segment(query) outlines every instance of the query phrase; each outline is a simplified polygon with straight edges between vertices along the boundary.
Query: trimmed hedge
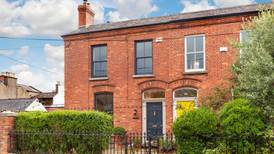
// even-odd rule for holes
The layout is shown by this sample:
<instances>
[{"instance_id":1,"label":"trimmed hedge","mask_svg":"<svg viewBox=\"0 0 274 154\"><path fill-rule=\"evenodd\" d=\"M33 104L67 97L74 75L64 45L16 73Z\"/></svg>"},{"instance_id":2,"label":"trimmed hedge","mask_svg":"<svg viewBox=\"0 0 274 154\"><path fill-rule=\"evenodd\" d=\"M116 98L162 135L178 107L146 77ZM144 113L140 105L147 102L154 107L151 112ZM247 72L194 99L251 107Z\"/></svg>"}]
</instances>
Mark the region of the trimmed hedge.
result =
<instances>
[{"instance_id":1,"label":"trimmed hedge","mask_svg":"<svg viewBox=\"0 0 274 154\"><path fill-rule=\"evenodd\" d=\"M218 122L217 117L213 111L203 108L187 112L178 118L175 122L173 126L173 130L176 140L177 148L177 152L179 153L186 154L193 153L197 154L201 153L205 150L206 146L205 144L207 139L208 138L213 137L217 130L217 126Z\"/></svg>"},{"instance_id":2,"label":"trimmed hedge","mask_svg":"<svg viewBox=\"0 0 274 154\"><path fill-rule=\"evenodd\" d=\"M98 112L94 111L55 111L46 113L44 112L23 112L18 114L16 121L16 132L18 132L16 137L17 143L17 150L24 152L30 152L62 153L66 153L74 151L79 154L92 153L98 153L106 148L109 140L109 136L105 134L111 134L113 129L112 122L112 117L105 113Z\"/></svg>"}]
</instances>

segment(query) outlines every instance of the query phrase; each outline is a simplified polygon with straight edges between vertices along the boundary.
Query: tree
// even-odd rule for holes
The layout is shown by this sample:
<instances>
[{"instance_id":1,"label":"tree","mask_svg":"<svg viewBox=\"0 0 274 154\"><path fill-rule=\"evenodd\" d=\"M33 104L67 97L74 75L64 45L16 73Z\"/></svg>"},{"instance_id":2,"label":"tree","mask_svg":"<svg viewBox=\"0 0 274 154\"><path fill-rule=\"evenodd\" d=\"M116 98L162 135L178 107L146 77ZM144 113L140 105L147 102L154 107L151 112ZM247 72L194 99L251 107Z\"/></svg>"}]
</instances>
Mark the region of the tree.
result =
<instances>
[{"instance_id":1,"label":"tree","mask_svg":"<svg viewBox=\"0 0 274 154\"><path fill-rule=\"evenodd\" d=\"M236 82L235 89L235 96L242 97L249 99L252 104L258 106L264 113L268 118L274 117L274 4L271 9L265 9L265 8L260 11L259 15L255 17L250 20L244 22L243 29L248 32L248 40L235 45L242 51L239 59L237 63L233 65L233 71L235 75Z\"/></svg>"}]
</instances>

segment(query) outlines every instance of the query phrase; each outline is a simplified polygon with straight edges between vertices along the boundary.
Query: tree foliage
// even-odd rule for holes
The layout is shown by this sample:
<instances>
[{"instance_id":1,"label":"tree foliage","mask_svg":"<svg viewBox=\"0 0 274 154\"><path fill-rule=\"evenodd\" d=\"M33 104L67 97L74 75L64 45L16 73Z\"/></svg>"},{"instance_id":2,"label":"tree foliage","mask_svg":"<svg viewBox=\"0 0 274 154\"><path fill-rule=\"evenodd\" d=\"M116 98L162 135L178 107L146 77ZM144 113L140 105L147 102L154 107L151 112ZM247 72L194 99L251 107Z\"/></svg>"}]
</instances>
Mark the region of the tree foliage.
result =
<instances>
[{"instance_id":1,"label":"tree foliage","mask_svg":"<svg viewBox=\"0 0 274 154\"><path fill-rule=\"evenodd\" d=\"M243 97L249 99L252 104L257 106L261 108L265 115L269 117L273 117L274 113L274 49L274 5L272 9L262 9L259 15L245 22L243 28L245 30L248 32L248 40L237 44L236 46L241 50L241 54L239 60L233 67L233 71L235 75L236 82L235 91L235 97Z\"/></svg>"}]
</instances>

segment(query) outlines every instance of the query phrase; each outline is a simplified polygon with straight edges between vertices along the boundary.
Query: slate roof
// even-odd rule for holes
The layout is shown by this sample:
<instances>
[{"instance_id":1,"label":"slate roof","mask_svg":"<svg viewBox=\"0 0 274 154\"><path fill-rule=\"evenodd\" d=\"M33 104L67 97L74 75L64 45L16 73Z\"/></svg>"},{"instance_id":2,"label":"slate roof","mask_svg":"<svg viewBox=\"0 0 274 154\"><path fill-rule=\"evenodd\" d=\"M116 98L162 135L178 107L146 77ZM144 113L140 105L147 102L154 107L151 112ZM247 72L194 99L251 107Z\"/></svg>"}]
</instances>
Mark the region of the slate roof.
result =
<instances>
[{"instance_id":1,"label":"slate roof","mask_svg":"<svg viewBox=\"0 0 274 154\"><path fill-rule=\"evenodd\" d=\"M17 86L24 88L26 91L36 93L41 93L41 91L31 86L21 84L17 84Z\"/></svg>"},{"instance_id":2,"label":"slate roof","mask_svg":"<svg viewBox=\"0 0 274 154\"><path fill-rule=\"evenodd\" d=\"M38 95L34 97L38 98L52 98L58 93L54 92L47 92L43 93L41 93Z\"/></svg>"},{"instance_id":3,"label":"slate roof","mask_svg":"<svg viewBox=\"0 0 274 154\"><path fill-rule=\"evenodd\" d=\"M0 112L7 111L17 112L21 111L25 111L26 108L27 110L27 107L31 105L36 99L0 99Z\"/></svg>"},{"instance_id":4,"label":"slate roof","mask_svg":"<svg viewBox=\"0 0 274 154\"><path fill-rule=\"evenodd\" d=\"M72 35L82 34L94 32L106 31L120 29L137 27L162 24L174 23L172 22L188 21L195 20L204 19L216 17L220 17L250 13L254 13L258 12L258 7L261 5L257 4L251 4L253 5L248 5L232 7L216 9L202 11L186 13L181 13L181 14L165 16L149 18L140 19L124 21L120 22L107 23L103 24L91 25L87 27L82 27L68 34L61 36L64 37ZM271 4L266 4L269 5Z\"/></svg>"}]
</instances>

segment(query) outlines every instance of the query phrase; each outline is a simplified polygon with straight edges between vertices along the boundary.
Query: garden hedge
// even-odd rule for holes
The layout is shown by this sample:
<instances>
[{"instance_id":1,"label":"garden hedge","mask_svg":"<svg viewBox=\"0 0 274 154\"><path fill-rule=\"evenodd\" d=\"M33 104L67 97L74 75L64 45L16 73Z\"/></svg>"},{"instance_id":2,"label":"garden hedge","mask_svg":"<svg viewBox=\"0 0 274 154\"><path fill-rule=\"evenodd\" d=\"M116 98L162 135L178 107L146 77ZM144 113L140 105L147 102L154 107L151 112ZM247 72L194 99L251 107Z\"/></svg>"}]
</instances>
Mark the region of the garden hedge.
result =
<instances>
[{"instance_id":1,"label":"garden hedge","mask_svg":"<svg viewBox=\"0 0 274 154\"><path fill-rule=\"evenodd\" d=\"M16 121L16 132L17 150L22 152L26 152L31 151L31 152L62 153L75 152L79 154L90 153L99 153L107 146L109 139L109 134L113 131L112 121L112 117L105 113L98 112L94 111L56 111L52 112L23 112L18 114Z\"/></svg>"}]
</instances>

